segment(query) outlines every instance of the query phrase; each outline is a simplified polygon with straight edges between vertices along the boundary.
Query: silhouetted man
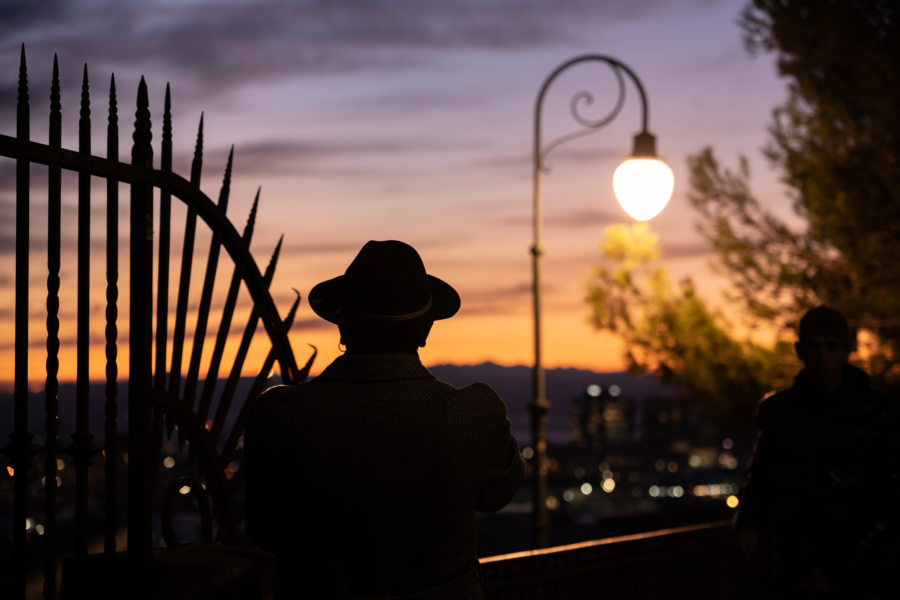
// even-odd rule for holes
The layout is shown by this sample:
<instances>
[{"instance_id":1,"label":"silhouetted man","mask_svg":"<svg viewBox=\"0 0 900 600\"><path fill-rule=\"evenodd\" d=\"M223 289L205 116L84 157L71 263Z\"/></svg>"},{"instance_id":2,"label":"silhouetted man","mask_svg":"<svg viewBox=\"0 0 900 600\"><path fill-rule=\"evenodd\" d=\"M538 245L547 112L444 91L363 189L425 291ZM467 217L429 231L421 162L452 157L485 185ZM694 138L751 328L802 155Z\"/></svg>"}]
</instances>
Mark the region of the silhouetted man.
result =
<instances>
[{"instance_id":1,"label":"silhouetted man","mask_svg":"<svg viewBox=\"0 0 900 600\"><path fill-rule=\"evenodd\" d=\"M734 524L746 553L767 575L782 598L897 598L898 520L900 497L897 402L871 390L866 373L846 363L854 343L845 318L836 310L821 305L807 312L800 321L795 350L804 366L790 389L767 396L758 407L759 436Z\"/></svg>"},{"instance_id":2,"label":"silhouetted man","mask_svg":"<svg viewBox=\"0 0 900 600\"><path fill-rule=\"evenodd\" d=\"M427 273L419 255L410 245L395 241L367 242L343 275L316 285L309 294L310 305L319 316L338 325L346 351L311 382L269 389L254 405L245 431L247 534L278 557L276 588L278 597L339 598L482 598L476 551L475 511L496 511L508 503L523 480L524 465L501 398L488 386L478 383L459 390L436 379L420 362L417 349L424 346L434 320L452 317L459 309L460 299L453 287Z\"/></svg>"}]
</instances>

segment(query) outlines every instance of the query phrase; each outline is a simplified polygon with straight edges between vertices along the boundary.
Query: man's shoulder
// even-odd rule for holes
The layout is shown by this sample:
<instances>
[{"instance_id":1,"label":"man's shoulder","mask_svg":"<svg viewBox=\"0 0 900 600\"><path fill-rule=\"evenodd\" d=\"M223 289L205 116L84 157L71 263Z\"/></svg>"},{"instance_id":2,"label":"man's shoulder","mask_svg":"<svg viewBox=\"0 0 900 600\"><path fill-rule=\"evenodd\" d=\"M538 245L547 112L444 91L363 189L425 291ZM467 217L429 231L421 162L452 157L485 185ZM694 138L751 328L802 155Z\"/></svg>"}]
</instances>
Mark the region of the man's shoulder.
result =
<instances>
[{"instance_id":1,"label":"man's shoulder","mask_svg":"<svg viewBox=\"0 0 900 600\"><path fill-rule=\"evenodd\" d=\"M248 416L248 422L264 420L273 420L277 421L283 419L286 413L296 402L299 396L298 385L287 385L274 386L266 390L256 398Z\"/></svg>"},{"instance_id":2,"label":"man's shoulder","mask_svg":"<svg viewBox=\"0 0 900 600\"><path fill-rule=\"evenodd\" d=\"M285 402L296 398L298 394L298 386L293 384L283 384L271 387L265 390L258 398L256 402L258 406L276 406Z\"/></svg>"},{"instance_id":3,"label":"man's shoulder","mask_svg":"<svg viewBox=\"0 0 900 600\"><path fill-rule=\"evenodd\" d=\"M809 409L811 400L802 388L792 384L790 387L767 393L760 401L757 412L758 425L762 428L766 428L778 422L799 420L804 422L810 415Z\"/></svg>"},{"instance_id":4,"label":"man's shoulder","mask_svg":"<svg viewBox=\"0 0 900 600\"><path fill-rule=\"evenodd\" d=\"M784 389L770 391L760 399L759 408L760 412L767 411L777 410L781 409L795 401L800 393L796 386L792 386Z\"/></svg>"}]
</instances>

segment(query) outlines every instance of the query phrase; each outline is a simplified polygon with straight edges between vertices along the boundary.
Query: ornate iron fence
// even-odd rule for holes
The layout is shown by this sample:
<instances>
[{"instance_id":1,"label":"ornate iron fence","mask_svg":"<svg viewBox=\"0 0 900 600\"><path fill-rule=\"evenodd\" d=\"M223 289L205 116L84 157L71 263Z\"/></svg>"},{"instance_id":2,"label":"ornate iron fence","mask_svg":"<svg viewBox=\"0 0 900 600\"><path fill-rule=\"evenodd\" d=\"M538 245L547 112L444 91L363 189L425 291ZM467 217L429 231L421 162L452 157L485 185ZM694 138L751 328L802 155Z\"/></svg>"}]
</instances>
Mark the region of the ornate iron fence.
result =
<instances>
[{"instance_id":1,"label":"ornate iron fence","mask_svg":"<svg viewBox=\"0 0 900 600\"><path fill-rule=\"evenodd\" d=\"M96 592L98 582L85 581L89 541L89 511L99 509L89 501L89 468L94 461L103 459L103 552L111 564L117 549L118 511L127 509L127 559L130 596L139 598L148 574L152 554L151 525L163 434L173 435L196 458L200 473L172 482L184 494L194 495L203 517L204 541L238 542L241 516L230 502L240 485L240 474L230 469L251 401L261 391L276 360L285 383L304 380L313 358L299 370L287 336L299 302L299 294L283 321L269 291L281 245L280 239L264 274L248 252L257 210L258 192L243 234L239 234L226 215L233 159L229 157L217 204L200 190L203 146L203 119L201 115L189 181L172 172L172 127L170 93L166 87L159 168L154 168L148 91L142 77L138 90L130 162L119 161L117 96L114 77L110 80L105 158L91 154L91 112L87 66L83 75L77 151L61 148L62 110L58 64L55 56L51 89L48 145L31 140L28 84L24 45L19 68L16 136L0 135L0 156L15 160L16 254L15 269L13 431L3 453L9 457L12 486L12 598L26 598L26 532L30 511L28 477L43 458L43 514L41 545L44 598L57 598L60 555L71 553L73 582L67 582L79 598L88 585ZM31 164L47 167L47 221L46 366L43 443L38 445L28 420L29 278L33 254L29 237L32 181ZM75 431L69 445L59 438L61 208L62 170L77 172L77 278ZM89 423L89 374L90 288L92 179L106 179L105 418L99 445ZM130 191L127 405L127 504L117 507L119 413L118 305L120 184L128 184ZM215 277L222 247L234 265L210 361L201 385L201 357L206 339ZM75 470L74 523L70 548L58 536L57 460L62 452L70 457ZM186 218L174 318L170 331L169 274L173 198L185 205ZM197 219L212 232L199 306L192 316L188 311ZM248 394L236 400L240 376L260 320L272 346ZM229 370L222 362L242 282L253 305ZM162 528L167 545L178 544L171 526L172 486L165 494ZM153 284L154 240L158 249L156 290ZM194 334L186 343L186 328L193 322ZM216 390L221 371L225 383ZM154 228L155 209L160 219Z\"/></svg>"}]
</instances>

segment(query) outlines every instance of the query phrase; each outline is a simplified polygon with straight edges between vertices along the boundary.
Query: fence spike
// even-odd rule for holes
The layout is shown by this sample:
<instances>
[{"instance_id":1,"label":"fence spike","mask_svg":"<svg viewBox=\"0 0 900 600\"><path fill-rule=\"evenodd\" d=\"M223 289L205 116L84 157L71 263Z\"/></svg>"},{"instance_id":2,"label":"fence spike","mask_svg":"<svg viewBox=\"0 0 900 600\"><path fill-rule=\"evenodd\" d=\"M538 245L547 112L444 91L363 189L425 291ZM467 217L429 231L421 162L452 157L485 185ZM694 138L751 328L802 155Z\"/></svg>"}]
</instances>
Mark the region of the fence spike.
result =
<instances>
[{"instance_id":1,"label":"fence spike","mask_svg":"<svg viewBox=\"0 0 900 600\"><path fill-rule=\"evenodd\" d=\"M104 553L110 569L116 550L116 506L118 451L117 435L118 431L118 391L117 382L118 376L117 357L118 279L119 205L118 182L107 178L107 194L106 297L106 322L105 337L106 341L105 434L105 463L104 510L105 514ZM117 100L114 75L110 76L110 85L107 135L107 159L115 161L119 160ZM108 598L113 596L113 578L106 578L105 585Z\"/></svg>"},{"instance_id":2,"label":"fence spike","mask_svg":"<svg viewBox=\"0 0 900 600\"><path fill-rule=\"evenodd\" d=\"M73 458L75 472L74 570L75 576L74 589L78 595L86 591L85 568L88 540L88 492L89 485L88 470L92 463L91 458L94 451L93 436L89 429L89 410L90 290L90 210L91 174L81 171L78 175L77 223L78 230L77 245L77 302L76 363L76 426L69 451ZM88 72L86 63L83 69L79 126L79 153L87 158L91 155L91 120Z\"/></svg>"},{"instance_id":3,"label":"fence spike","mask_svg":"<svg viewBox=\"0 0 900 600\"><path fill-rule=\"evenodd\" d=\"M152 147L150 143L152 139L148 88L144 77L142 76L139 83L138 90L135 129L133 136L134 144L132 150L132 162L138 161L141 165L152 166Z\"/></svg>"},{"instance_id":4,"label":"fence spike","mask_svg":"<svg viewBox=\"0 0 900 600\"><path fill-rule=\"evenodd\" d=\"M187 406L193 407L199 375L200 362L205 341L214 285L221 245L221 236L218 231L214 231L211 239L206 270L197 317L188 375L185 384L183 400ZM229 154L222 185L220 191L217 207L224 214L227 209L230 191L230 184L233 162L234 147L232 146Z\"/></svg>"},{"instance_id":5,"label":"fence spike","mask_svg":"<svg viewBox=\"0 0 900 600\"><path fill-rule=\"evenodd\" d=\"M250 313L235 359L220 400L220 404L230 405L232 400L242 371L243 365L260 318L259 311L255 305ZM283 234L278 242L264 274L264 282L267 288L271 283L282 246L283 240Z\"/></svg>"},{"instance_id":6,"label":"fence spike","mask_svg":"<svg viewBox=\"0 0 900 600\"><path fill-rule=\"evenodd\" d=\"M129 584L134 589L145 590L148 583L152 541L151 528L152 501L148 493L148 463L147 450L150 445L150 427L152 416L150 397L152 364L151 360L152 332L152 270L153 188L145 180L131 184L130 239L129 343L128 414L128 443L129 465L128 490L128 552L127 556ZM146 82L142 76L138 89L138 97L132 151L132 164L150 173L152 169L151 123Z\"/></svg>"},{"instance_id":7,"label":"fence spike","mask_svg":"<svg viewBox=\"0 0 900 600\"><path fill-rule=\"evenodd\" d=\"M181 265L181 273L176 303L176 320L173 333L172 358L170 372L169 393L177 398L181 398L181 370L190 284L197 216L196 210L189 204L187 211ZM199 190L202 168L204 114L201 112L191 169L191 184ZM167 432L171 436L173 424L167 422Z\"/></svg>"},{"instance_id":8,"label":"fence spike","mask_svg":"<svg viewBox=\"0 0 900 600\"><path fill-rule=\"evenodd\" d=\"M244 270L244 263L239 262L235 264L222 315L213 352L204 385L198 410L198 417L201 422L205 422L207 418L217 382L219 370L231 324ZM249 248L253 232L260 192L258 187L242 237L245 245ZM217 442L219 432L215 425L219 420L219 411L217 409L211 432L213 443Z\"/></svg>"},{"instance_id":9,"label":"fence spike","mask_svg":"<svg viewBox=\"0 0 900 600\"><path fill-rule=\"evenodd\" d=\"M171 231L171 191L164 187L160 191L158 258L156 329L156 348L154 388L165 389L168 327L168 308ZM167 82L165 93L163 115L161 159L160 170L165 173L170 173L172 169L172 122L170 86Z\"/></svg>"},{"instance_id":10,"label":"fence spike","mask_svg":"<svg viewBox=\"0 0 900 600\"><path fill-rule=\"evenodd\" d=\"M47 342L45 397L44 515L44 559L43 566L44 580L43 593L45 599L54 599L56 595L56 521L57 491L56 487L58 440L58 392L60 308L59 292L60 288L61 238L61 167L51 164L48 168L48 195L47 258L48 266L47 289ZM61 102L58 59L54 54L50 99L49 144L54 149L61 149Z\"/></svg>"},{"instance_id":11,"label":"fence spike","mask_svg":"<svg viewBox=\"0 0 900 600\"><path fill-rule=\"evenodd\" d=\"M203 141L204 119L204 114L202 111L201 114L199 124L191 170L191 175L190 182L199 188L202 171Z\"/></svg>"},{"instance_id":12,"label":"fence spike","mask_svg":"<svg viewBox=\"0 0 900 600\"><path fill-rule=\"evenodd\" d=\"M261 191L261 187L258 187L255 196L243 235L249 250L250 241L254 230L258 207Z\"/></svg>"},{"instance_id":13,"label":"fence spike","mask_svg":"<svg viewBox=\"0 0 900 600\"><path fill-rule=\"evenodd\" d=\"M12 555L11 567L13 596L25 599L25 583L26 569L25 556L27 500L27 471L33 450L31 442L33 436L28 432L27 404L28 400L28 323L29 233L30 216L29 205L30 166L26 159L16 159L16 233L15 320L14 430L10 437L11 442L2 452L11 457L14 470L13 482ZM30 136L27 71L23 43L21 52L17 96L17 141L28 141Z\"/></svg>"}]
</instances>

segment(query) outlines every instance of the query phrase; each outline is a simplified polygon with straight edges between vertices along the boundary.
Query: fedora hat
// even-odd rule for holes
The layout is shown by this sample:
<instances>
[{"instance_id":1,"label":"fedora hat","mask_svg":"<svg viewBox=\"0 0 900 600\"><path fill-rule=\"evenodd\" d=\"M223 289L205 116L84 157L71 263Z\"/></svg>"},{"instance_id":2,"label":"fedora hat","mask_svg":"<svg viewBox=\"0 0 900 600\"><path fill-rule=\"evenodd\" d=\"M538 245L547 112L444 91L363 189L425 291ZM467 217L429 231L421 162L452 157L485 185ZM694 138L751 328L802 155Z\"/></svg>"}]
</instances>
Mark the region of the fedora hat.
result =
<instances>
[{"instance_id":1,"label":"fedora hat","mask_svg":"<svg viewBox=\"0 0 900 600\"><path fill-rule=\"evenodd\" d=\"M400 241L367 241L343 274L315 285L309 293L309 303L314 312L325 320L338 324L366 324L400 322L421 319L439 320L453 316L460 308L460 298L455 289L437 277L427 274L421 258L413 247Z\"/></svg>"}]
</instances>

